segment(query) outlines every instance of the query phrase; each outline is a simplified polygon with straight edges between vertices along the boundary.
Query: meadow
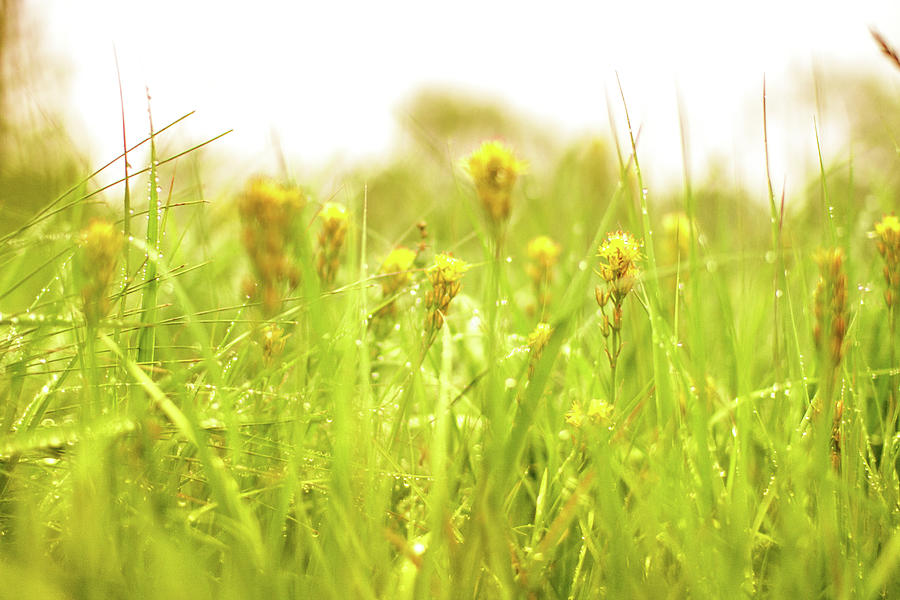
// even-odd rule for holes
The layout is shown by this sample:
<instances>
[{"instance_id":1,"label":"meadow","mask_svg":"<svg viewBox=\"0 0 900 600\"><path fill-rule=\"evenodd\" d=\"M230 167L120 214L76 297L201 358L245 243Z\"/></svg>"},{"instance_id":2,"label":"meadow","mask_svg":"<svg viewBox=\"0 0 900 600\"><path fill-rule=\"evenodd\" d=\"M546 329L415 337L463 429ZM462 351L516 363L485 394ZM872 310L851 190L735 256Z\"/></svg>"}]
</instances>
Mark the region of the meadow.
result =
<instances>
[{"instance_id":1,"label":"meadow","mask_svg":"<svg viewBox=\"0 0 900 600\"><path fill-rule=\"evenodd\" d=\"M897 416L900 253L895 152L880 138L882 162L822 157L804 198L783 198L770 183L768 198L756 198L715 177L673 190L647 189L630 123L618 123L621 146L600 138L549 146L503 119L503 112L424 97L414 147L394 158L337 174L260 175L207 196L203 173L207 141L174 147L168 122L130 149L129 157L97 170L69 167L26 208L7 210L29 178L5 178L0 254L0 598L116 598L887 598L900 596L900 549Z\"/></svg>"}]
</instances>

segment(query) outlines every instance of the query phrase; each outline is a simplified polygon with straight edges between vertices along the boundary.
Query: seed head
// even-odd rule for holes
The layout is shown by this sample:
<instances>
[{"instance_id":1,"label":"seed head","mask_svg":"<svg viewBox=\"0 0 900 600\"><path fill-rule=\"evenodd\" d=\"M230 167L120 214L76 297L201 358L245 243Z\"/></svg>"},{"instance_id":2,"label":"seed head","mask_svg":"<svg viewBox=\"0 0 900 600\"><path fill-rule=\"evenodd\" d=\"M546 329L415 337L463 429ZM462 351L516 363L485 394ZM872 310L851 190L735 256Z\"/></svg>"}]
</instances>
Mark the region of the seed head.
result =
<instances>
[{"instance_id":1,"label":"seed head","mask_svg":"<svg viewBox=\"0 0 900 600\"><path fill-rule=\"evenodd\" d=\"M299 281L299 270L294 263L291 251L294 242L293 229L295 221L305 206L307 201L303 193L298 189L286 186L268 178L256 177L249 181L238 200L238 209L243 224L242 240L253 267L255 278L245 282L245 291L248 295L261 297L264 314L273 315L280 305L285 283L294 288Z\"/></svg>"},{"instance_id":2,"label":"seed head","mask_svg":"<svg viewBox=\"0 0 900 600\"><path fill-rule=\"evenodd\" d=\"M817 347L826 352L832 368L836 369L842 359L844 352L844 341L848 320L847 295L847 278L843 270L844 255L841 248L818 251L815 258L819 266L820 276L814 295L814 313L815 317L814 336Z\"/></svg>"},{"instance_id":3,"label":"seed head","mask_svg":"<svg viewBox=\"0 0 900 600\"><path fill-rule=\"evenodd\" d=\"M514 157L513 151L498 141L486 141L465 160L464 167L474 182L478 195L488 215L493 222L498 224L506 221L509 217L511 193L518 175L525 171L526 165Z\"/></svg>"},{"instance_id":4,"label":"seed head","mask_svg":"<svg viewBox=\"0 0 900 600\"><path fill-rule=\"evenodd\" d=\"M83 309L87 322L95 326L109 311L108 289L115 275L117 259L123 244L121 233L110 223L103 220L93 220L81 235L81 271L85 281L82 292Z\"/></svg>"}]
</instances>

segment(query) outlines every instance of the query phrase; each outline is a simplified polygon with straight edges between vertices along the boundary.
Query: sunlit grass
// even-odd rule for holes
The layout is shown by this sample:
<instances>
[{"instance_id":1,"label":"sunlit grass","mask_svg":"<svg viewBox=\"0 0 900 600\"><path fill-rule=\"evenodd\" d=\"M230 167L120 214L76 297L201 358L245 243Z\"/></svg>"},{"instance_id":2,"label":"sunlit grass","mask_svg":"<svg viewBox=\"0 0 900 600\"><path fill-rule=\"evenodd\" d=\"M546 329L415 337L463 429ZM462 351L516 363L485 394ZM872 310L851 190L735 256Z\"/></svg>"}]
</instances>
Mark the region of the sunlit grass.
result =
<instances>
[{"instance_id":1,"label":"sunlit grass","mask_svg":"<svg viewBox=\"0 0 900 600\"><path fill-rule=\"evenodd\" d=\"M129 169L129 201L84 179L0 237L0 327L3 371L0 410L0 595L19 598L428 598L891 597L900 592L896 425L897 357L894 226L895 192L886 180L871 183L882 192L862 199L835 199L823 161L819 221L785 210L771 190L768 206L747 204L740 190L692 182L667 206L642 184L638 143L632 138L616 162L600 142L537 158L495 143L452 156L426 152L406 156L368 176L349 174L337 193L305 182L256 179L209 199L172 168L185 152L161 153L168 125L150 137L150 166Z\"/></svg>"}]
</instances>

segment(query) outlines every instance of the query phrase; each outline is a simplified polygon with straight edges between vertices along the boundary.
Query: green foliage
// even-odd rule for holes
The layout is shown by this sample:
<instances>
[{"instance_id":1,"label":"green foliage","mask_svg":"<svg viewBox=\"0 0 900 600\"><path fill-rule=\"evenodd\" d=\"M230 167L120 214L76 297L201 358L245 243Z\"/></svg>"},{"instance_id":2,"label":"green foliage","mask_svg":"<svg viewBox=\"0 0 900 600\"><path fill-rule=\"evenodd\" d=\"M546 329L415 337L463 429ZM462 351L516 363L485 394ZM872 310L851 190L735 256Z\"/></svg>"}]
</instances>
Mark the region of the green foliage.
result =
<instances>
[{"instance_id":1,"label":"green foliage","mask_svg":"<svg viewBox=\"0 0 900 600\"><path fill-rule=\"evenodd\" d=\"M291 228L290 260L300 269L269 312L241 284L255 272L242 242L237 189L203 199L198 181L185 181L154 139L151 167L132 173L130 239L123 234L121 266L109 289L111 314L85 320L81 287L88 273L75 258L87 206L102 197L85 180L0 238L0 573L6 584L0 598L420 598L895 597L900 591L896 426L891 391L897 389L896 332L887 327L878 250L866 234L897 195L890 179L869 175L876 199L842 203L837 240L846 257L848 323L841 362L825 362L813 343L816 268L812 251L828 242L826 219L810 220L754 204L713 178L673 201L680 227L667 227L663 204L645 196L634 156L617 161L599 140L536 156L511 142L530 167L512 191L509 220L500 231L485 214L458 155L438 157L419 152L346 175L339 197L350 219L335 281L319 282L313 242L322 226L316 189ZM644 242L621 314L613 374L596 302L598 248L609 232L626 228ZM547 267L548 304L539 311L526 245L540 233L560 241L561 253ZM446 250L471 266L434 286L426 269ZM408 277L379 267L399 244L416 251ZM462 130L471 109L431 116L437 135ZM97 209L119 228L124 218L118 197Z\"/></svg>"}]
</instances>

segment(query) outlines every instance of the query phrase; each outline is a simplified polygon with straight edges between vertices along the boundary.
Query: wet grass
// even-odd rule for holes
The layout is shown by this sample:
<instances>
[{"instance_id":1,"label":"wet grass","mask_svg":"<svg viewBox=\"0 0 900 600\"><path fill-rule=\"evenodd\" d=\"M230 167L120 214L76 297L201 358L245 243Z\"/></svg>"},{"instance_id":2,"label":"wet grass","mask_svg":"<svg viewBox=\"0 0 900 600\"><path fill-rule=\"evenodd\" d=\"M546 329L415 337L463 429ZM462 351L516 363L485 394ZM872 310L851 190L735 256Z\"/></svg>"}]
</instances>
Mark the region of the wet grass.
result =
<instances>
[{"instance_id":1,"label":"wet grass","mask_svg":"<svg viewBox=\"0 0 900 600\"><path fill-rule=\"evenodd\" d=\"M337 191L311 182L271 182L262 193L240 183L213 199L173 166L195 155L163 151L166 127L151 137L150 165L126 172L132 183L124 199L114 186L101 195L89 176L0 238L0 426L0 596L14 598L428 598L893 597L900 593L896 427L897 335L885 298L884 263L870 231L897 203L889 178L833 190L846 169L821 167L819 201L788 211L771 187L769 203L747 203L742 192L714 182L689 184L677 194L645 188L633 139L615 156L598 140L534 157L519 149L529 166L511 188L509 218L491 217L460 161L463 155L425 150L343 176ZM611 285L598 275L600 245L616 230L628 230L642 245L616 331L606 335L594 288ZM83 234L94 217L121 231L100 320L87 318L103 261L80 267L93 242ZM560 252L540 270L527 243L542 233L557 241ZM445 251L469 266L437 283L433 263ZM830 271L815 262L816 249L841 247L843 262ZM402 244L416 257L402 267L381 268L386 255ZM239 208L256 192L269 203ZM321 214L326 201L346 207L345 220L333 208ZM833 289L845 277L844 303ZM259 215L291 206L276 219Z\"/></svg>"}]
</instances>

